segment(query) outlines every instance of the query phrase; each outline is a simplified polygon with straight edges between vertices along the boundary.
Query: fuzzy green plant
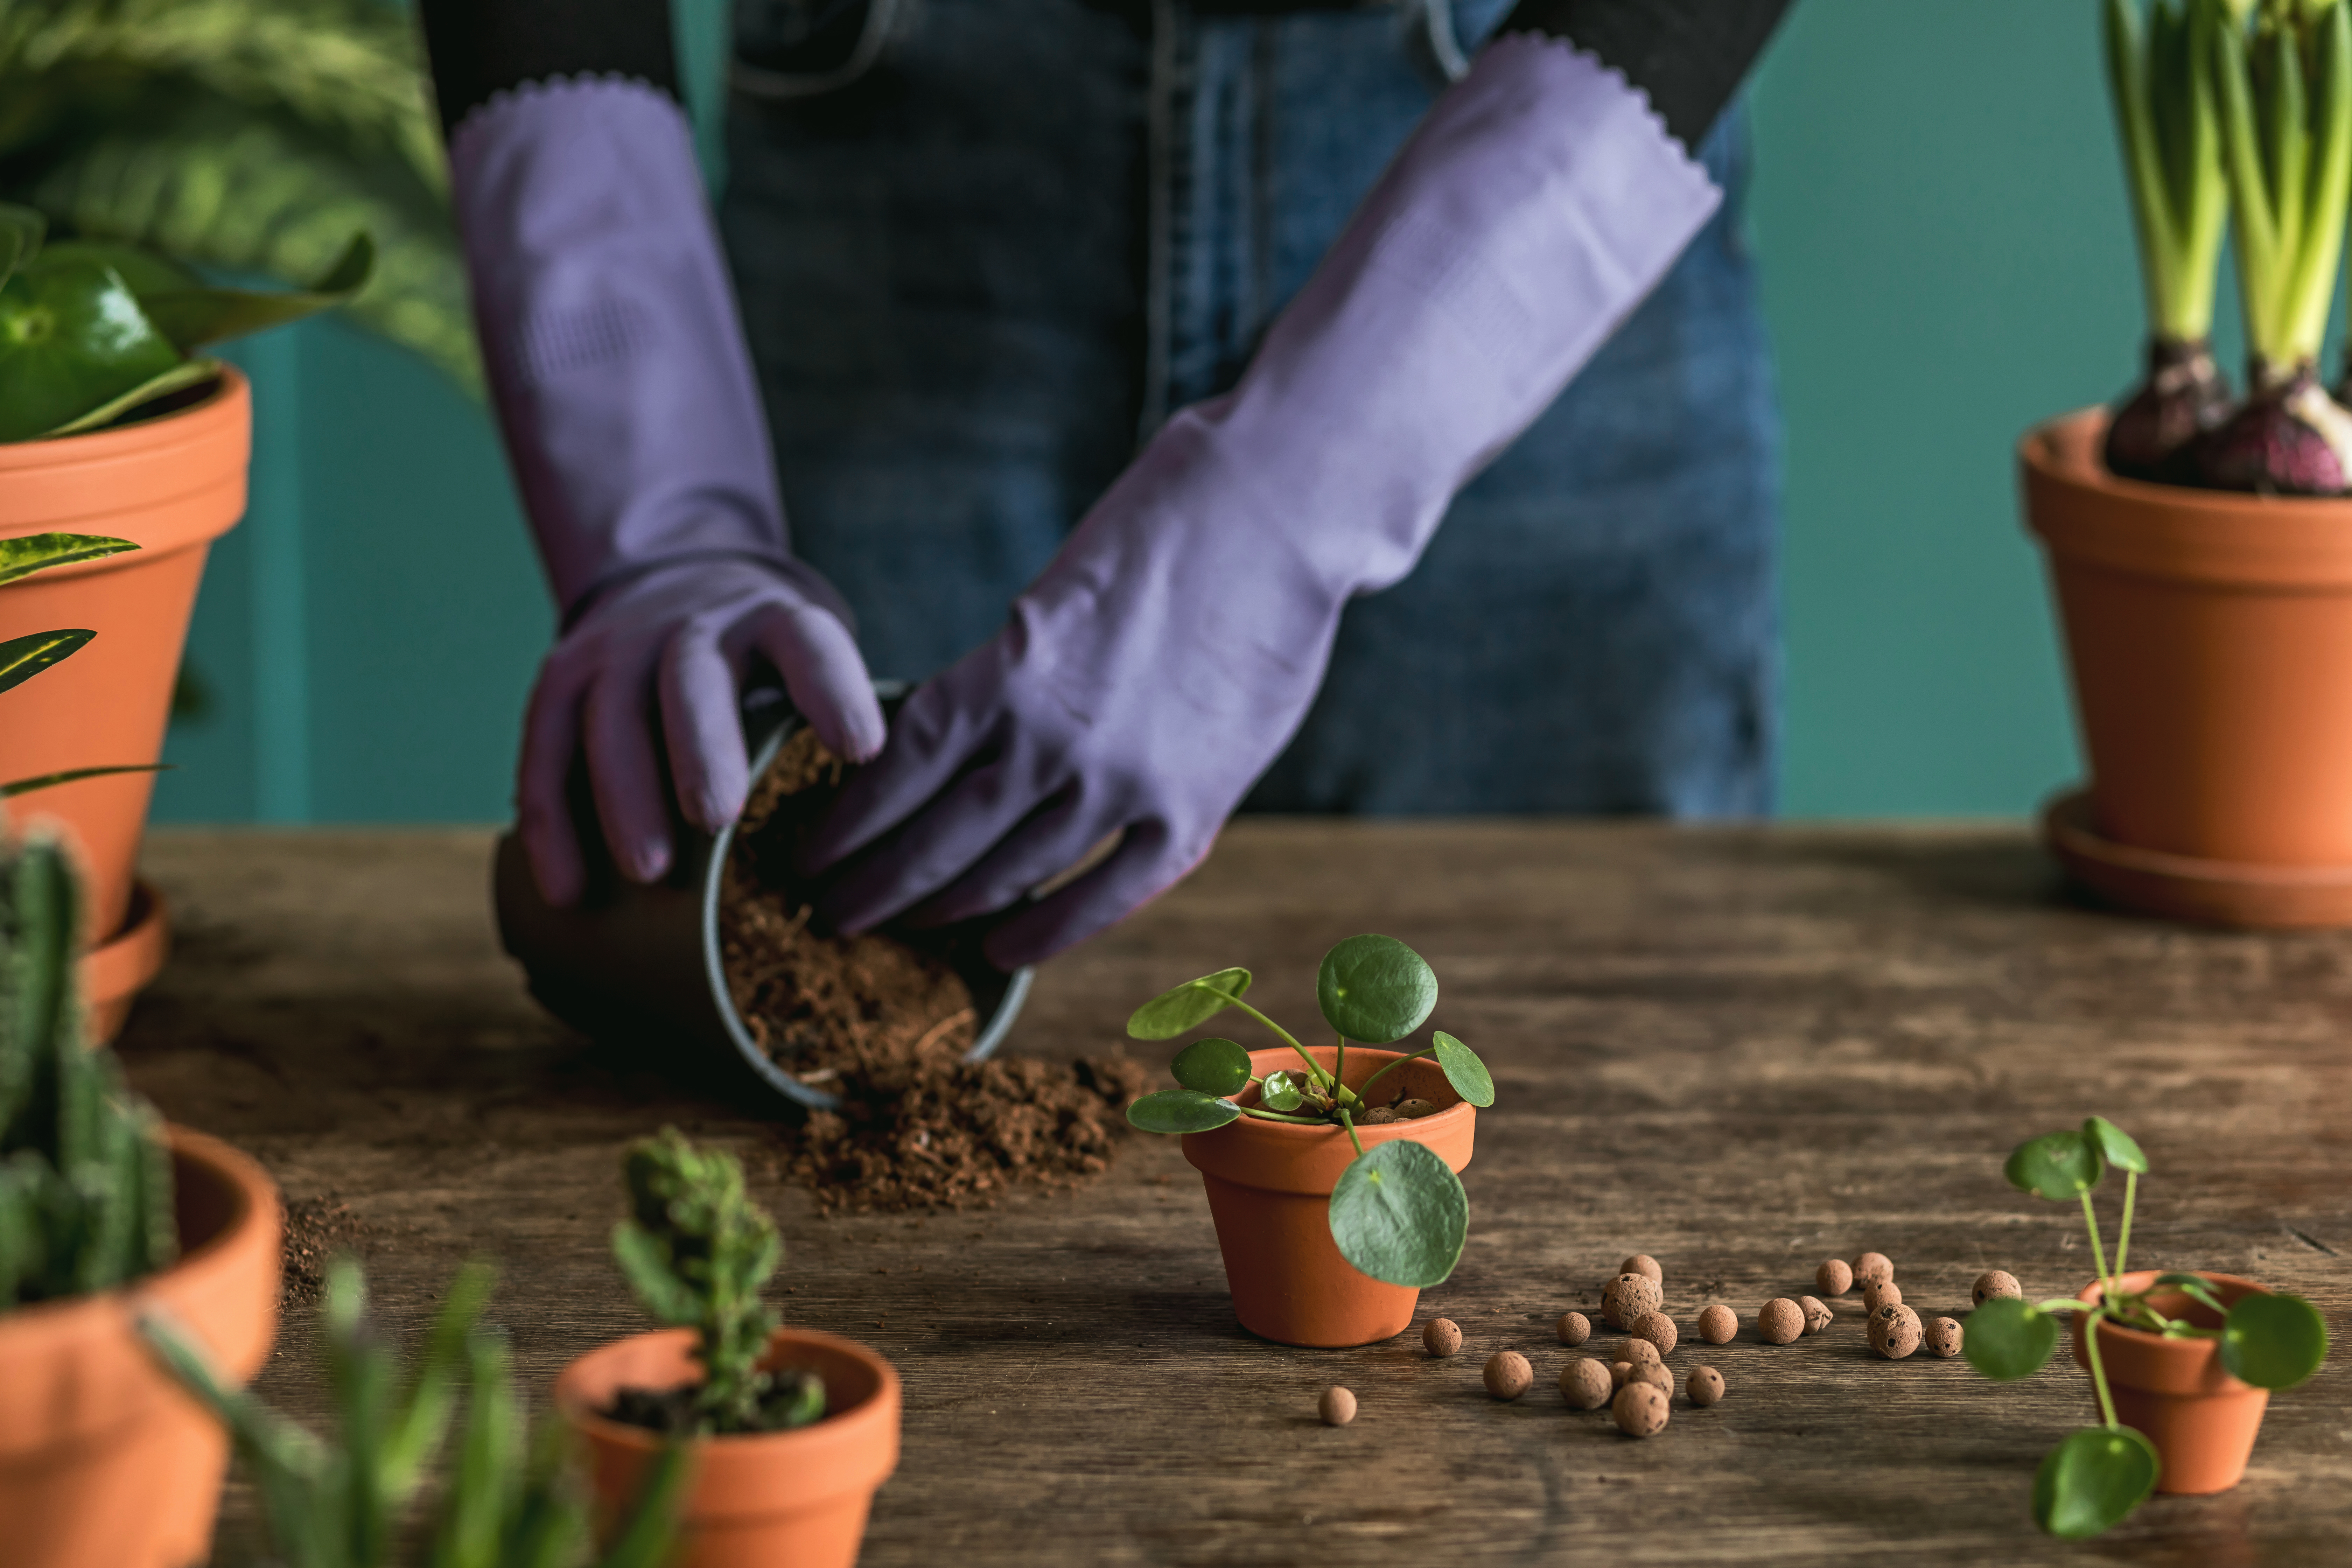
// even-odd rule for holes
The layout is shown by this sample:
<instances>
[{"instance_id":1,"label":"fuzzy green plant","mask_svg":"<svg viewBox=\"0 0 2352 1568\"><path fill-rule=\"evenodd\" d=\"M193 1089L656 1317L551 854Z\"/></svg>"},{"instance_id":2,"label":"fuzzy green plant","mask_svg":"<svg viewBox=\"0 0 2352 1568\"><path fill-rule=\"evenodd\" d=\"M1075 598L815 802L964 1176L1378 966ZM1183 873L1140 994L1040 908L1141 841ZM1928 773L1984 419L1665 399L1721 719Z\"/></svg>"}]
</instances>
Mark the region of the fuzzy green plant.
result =
<instances>
[{"instance_id":1,"label":"fuzzy green plant","mask_svg":"<svg viewBox=\"0 0 2352 1568\"><path fill-rule=\"evenodd\" d=\"M1976 1309L1966 1324L1965 1356L1979 1372L1999 1382L2022 1379L2042 1369L2057 1345L2062 1312L2084 1318L2082 1339L2103 1424L2076 1430L2048 1455L2038 1471L2032 1496L2032 1515L2042 1529L2072 1539L2097 1535L2119 1522L2150 1495L2160 1478L2160 1457L2147 1436L2119 1422L2100 1353L2098 1328L2107 1322L2170 1339L2214 1339L2223 1369L2248 1384L2273 1390L2292 1387L2311 1376L2326 1359L2326 1323L2311 1302L2291 1294L2254 1292L2225 1307L2202 1275L2161 1272L2141 1291L2123 1291L2139 1177L2150 1167L2137 1142L2105 1118L2093 1116L2082 1127L2030 1139L2009 1155L2003 1173L2013 1187L2048 1201L2080 1205L2100 1288L2099 1300L1992 1299ZM2126 1173L2120 1220L2110 1270L2092 1194L2110 1167ZM2180 1306L2184 1300L2219 1319L2218 1327L2195 1323Z\"/></svg>"},{"instance_id":2,"label":"fuzzy green plant","mask_svg":"<svg viewBox=\"0 0 2352 1568\"><path fill-rule=\"evenodd\" d=\"M1229 1007L1260 1023L1298 1056L1301 1067L1255 1076L1249 1053L1234 1040L1210 1037L1186 1046L1171 1067L1181 1088L1142 1096L1128 1109L1129 1122L1145 1131L1177 1134L1211 1132L1244 1118L1330 1128L1351 1141L1357 1154L1332 1190L1329 1226L1339 1250L1360 1272L1389 1283L1426 1289L1448 1279L1466 1240L1467 1202L1458 1178L1443 1158L1417 1141L1401 1138L1363 1144L1358 1121L1386 1107L1376 1092L1381 1081L1409 1061L1433 1057L1454 1090L1474 1107L1492 1106L1496 1095L1489 1071L1471 1049L1446 1031L1433 1031L1432 1043L1386 1064L1356 1089L1343 1082L1349 1042L1387 1046L1418 1030L1434 1011L1439 987L1429 964L1402 941L1367 933L1342 941L1323 956L1318 977L1318 1007L1338 1038L1334 1068L1327 1068L1289 1033L1243 998L1254 978L1246 968L1229 968L1186 983L1141 1005L1128 1021L1130 1037L1162 1041L1191 1032ZM1250 1105L1237 1099L1255 1086L1259 1094Z\"/></svg>"},{"instance_id":3,"label":"fuzzy green plant","mask_svg":"<svg viewBox=\"0 0 2352 1568\"><path fill-rule=\"evenodd\" d=\"M0 837L0 1310L111 1289L163 1268L177 1255L171 1159L159 1113L127 1089L111 1051L89 1048L85 1039L77 963L81 907L77 874L55 839L36 834L16 844Z\"/></svg>"},{"instance_id":4,"label":"fuzzy green plant","mask_svg":"<svg viewBox=\"0 0 2352 1568\"><path fill-rule=\"evenodd\" d=\"M668 1556L687 1461L683 1449L670 1446L649 1472L634 1510L600 1556L592 1550L590 1520L561 1422L534 1422L517 1388L504 1336L481 1321L493 1275L486 1265L467 1266L454 1279L414 1368L403 1376L395 1352L368 1325L364 1279L351 1258L331 1261L323 1295L321 1342L334 1423L331 1436L318 1436L221 1377L203 1351L167 1318L151 1311L138 1324L157 1360L225 1426L260 1496L278 1568L383 1568L403 1562L441 1568L655 1568ZM431 1509L415 1518L463 1403L465 1421Z\"/></svg>"},{"instance_id":5,"label":"fuzzy green plant","mask_svg":"<svg viewBox=\"0 0 2352 1568\"><path fill-rule=\"evenodd\" d=\"M725 1150L698 1147L673 1127L635 1142L624 1156L623 1173L630 1212L613 1230L612 1248L616 1263L648 1312L667 1325L691 1328L697 1336L693 1355L705 1373L693 1399L698 1431L719 1434L781 1430L808 1425L824 1415L824 1384L815 1376L773 1371L761 1364L779 1319L762 1300L761 1291L782 1260L782 1244L772 1218L749 1199L740 1163Z\"/></svg>"}]
</instances>

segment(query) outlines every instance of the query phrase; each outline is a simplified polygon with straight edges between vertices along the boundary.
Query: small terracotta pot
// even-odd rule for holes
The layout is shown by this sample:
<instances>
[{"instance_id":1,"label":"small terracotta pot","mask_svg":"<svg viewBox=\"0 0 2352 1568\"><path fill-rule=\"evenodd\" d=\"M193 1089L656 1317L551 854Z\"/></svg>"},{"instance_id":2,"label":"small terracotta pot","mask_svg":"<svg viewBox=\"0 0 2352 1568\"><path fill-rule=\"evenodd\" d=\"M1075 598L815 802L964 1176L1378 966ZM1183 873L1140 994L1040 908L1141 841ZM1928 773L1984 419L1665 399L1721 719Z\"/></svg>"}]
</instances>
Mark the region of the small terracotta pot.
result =
<instances>
[{"instance_id":1,"label":"small terracotta pot","mask_svg":"<svg viewBox=\"0 0 2352 1568\"><path fill-rule=\"evenodd\" d=\"M2217 1340L2173 1340L2102 1321L2098 1331L2101 1358L2118 1420L2149 1438L2162 1459L2158 1491L2188 1495L2210 1494L2233 1488L2243 1476L2269 1398L2269 1391L2244 1384L2222 1368ZM2150 1298L2159 1311L2205 1328L2221 1328L2222 1316L2175 1291ZM2247 1294L2268 1293L2266 1287L2236 1276L2200 1272L2226 1308ZM2126 1291L2145 1290L2159 1276L2157 1270L2124 1274L2119 1281ZM2081 1314L2074 1325L2074 1358L2088 1371ZM2104 1285L2094 1281L2077 1298L2094 1304L2104 1297Z\"/></svg>"},{"instance_id":2,"label":"small terracotta pot","mask_svg":"<svg viewBox=\"0 0 2352 1568\"><path fill-rule=\"evenodd\" d=\"M241 1385L257 1372L274 1342L280 1281L281 1210L270 1180L250 1159L212 1138L173 1128L176 1208L184 1253L173 1266L128 1289L22 1308L0 1316L0 1558L12 1568L184 1568L206 1561L229 1451L225 1431L153 1362L132 1323L137 1310L161 1308L206 1349L225 1373Z\"/></svg>"},{"instance_id":3,"label":"small terracotta pot","mask_svg":"<svg viewBox=\"0 0 2352 1568\"><path fill-rule=\"evenodd\" d=\"M98 636L68 659L0 695L0 782L88 766L154 763L161 754L186 630L210 542L233 526L246 508L251 415L248 383L232 368L215 393L192 407L125 426L79 436L0 445L0 538L61 531L130 539L142 548L94 562L53 568L0 588L0 641L41 630L88 627ZM47 788L12 802L13 814L26 822L49 817L63 826L80 848L91 904L87 941L98 948L122 930L131 903L133 870L153 782L152 773L115 774Z\"/></svg>"},{"instance_id":4,"label":"small terracotta pot","mask_svg":"<svg viewBox=\"0 0 2352 1568\"><path fill-rule=\"evenodd\" d=\"M679 1544L668 1568L848 1568L856 1560L873 1494L897 1468L902 1394L895 1370L874 1351L835 1335L787 1328L775 1331L763 1365L812 1370L825 1382L828 1414L818 1423L793 1431L709 1438L699 1442L681 1510ZM675 1329L640 1334L603 1346L568 1364L553 1384L556 1407L588 1445L598 1529L609 1532L624 1520L663 1440L650 1431L602 1416L622 1387L667 1389L699 1380L700 1370L691 1358L692 1331Z\"/></svg>"},{"instance_id":5,"label":"small terracotta pot","mask_svg":"<svg viewBox=\"0 0 2352 1568\"><path fill-rule=\"evenodd\" d=\"M1276 1342L1310 1347L1347 1347L1386 1340L1411 1326L1419 1289L1376 1281L1347 1262L1329 1234L1328 1198L1342 1173L1357 1155L1344 1129L1277 1123L1246 1117L1213 1131L1182 1136L1183 1156L1202 1173L1237 1317L1246 1330ZM1434 1061L1423 1057L1383 1079L1445 1108L1426 1118L1358 1129L1364 1145L1407 1138L1427 1145L1458 1173L1471 1160L1476 1111L1455 1093ZM1342 1079L1355 1089L1404 1053L1350 1046ZM1250 1053L1254 1076L1299 1066L1296 1053L1283 1048ZM1336 1067L1337 1047L1313 1047L1311 1053L1326 1069ZM1252 1086L1237 1101L1254 1105L1259 1092Z\"/></svg>"}]
</instances>

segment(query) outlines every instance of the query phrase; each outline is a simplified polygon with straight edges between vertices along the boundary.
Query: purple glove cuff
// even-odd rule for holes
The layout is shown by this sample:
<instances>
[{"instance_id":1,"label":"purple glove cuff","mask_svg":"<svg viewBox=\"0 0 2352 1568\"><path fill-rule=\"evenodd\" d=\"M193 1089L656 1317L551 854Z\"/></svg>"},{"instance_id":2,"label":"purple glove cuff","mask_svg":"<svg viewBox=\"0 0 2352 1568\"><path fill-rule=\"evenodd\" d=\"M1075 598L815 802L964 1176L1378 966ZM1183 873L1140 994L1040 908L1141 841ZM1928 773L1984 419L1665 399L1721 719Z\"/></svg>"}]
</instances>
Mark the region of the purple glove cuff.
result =
<instances>
[{"instance_id":1,"label":"purple glove cuff","mask_svg":"<svg viewBox=\"0 0 2352 1568\"><path fill-rule=\"evenodd\" d=\"M821 601L847 619L837 595L793 564L758 392L684 114L673 99L641 82L608 78L536 82L495 97L468 114L449 138L454 204L467 250L490 390L556 598L571 619L591 595L675 560L725 557L754 559L822 590Z\"/></svg>"}]
</instances>

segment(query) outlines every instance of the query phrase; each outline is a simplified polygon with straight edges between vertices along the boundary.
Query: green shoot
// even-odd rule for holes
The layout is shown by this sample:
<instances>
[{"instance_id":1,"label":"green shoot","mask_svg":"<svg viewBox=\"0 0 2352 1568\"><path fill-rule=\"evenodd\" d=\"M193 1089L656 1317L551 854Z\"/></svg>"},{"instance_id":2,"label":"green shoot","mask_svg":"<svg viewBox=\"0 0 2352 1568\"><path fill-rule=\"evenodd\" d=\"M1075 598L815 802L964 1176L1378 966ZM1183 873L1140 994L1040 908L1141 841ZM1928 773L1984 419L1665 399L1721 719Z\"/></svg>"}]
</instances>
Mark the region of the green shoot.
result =
<instances>
[{"instance_id":1,"label":"green shoot","mask_svg":"<svg viewBox=\"0 0 2352 1568\"><path fill-rule=\"evenodd\" d=\"M2151 336L2180 342L2199 342L2210 337L2218 262L2228 215L2229 185L2221 169L2220 125L2208 61L2213 51L2212 35L2224 19L2198 0L2152 0L2144 30L2136 0L2105 0L2105 55L2135 220Z\"/></svg>"}]
</instances>

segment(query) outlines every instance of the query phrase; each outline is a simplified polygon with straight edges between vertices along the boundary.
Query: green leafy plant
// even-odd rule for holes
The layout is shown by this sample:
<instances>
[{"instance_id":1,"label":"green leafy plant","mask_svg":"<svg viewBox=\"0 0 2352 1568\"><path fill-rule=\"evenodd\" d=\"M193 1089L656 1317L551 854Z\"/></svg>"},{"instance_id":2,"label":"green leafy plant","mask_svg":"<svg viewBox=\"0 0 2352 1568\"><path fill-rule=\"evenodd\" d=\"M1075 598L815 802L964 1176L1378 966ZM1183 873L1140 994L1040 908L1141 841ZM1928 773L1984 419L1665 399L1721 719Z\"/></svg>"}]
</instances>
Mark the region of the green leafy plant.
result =
<instances>
[{"instance_id":1,"label":"green leafy plant","mask_svg":"<svg viewBox=\"0 0 2352 1568\"><path fill-rule=\"evenodd\" d=\"M2007 1160L2004 1175L2014 1187L2052 1202L2080 1202L2098 1276L2099 1300L1993 1299L1977 1309L1968 1321L1964 1353L1979 1373L2000 1382L2022 1379L2045 1365L2060 1337L2059 1312L2082 1314L2083 1342L2104 1425L2074 1431L2047 1456L2037 1475L2032 1507L2037 1524L2053 1534L2074 1539L2098 1534L2121 1521L2152 1492L2159 1478L2160 1457L2145 1436L2119 1423L2099 1352L2098 1330L2103 1321L2170 1339L2215 1339L2224 1369L2249 1384L2270 1389L2289 1388L2309 1377L2325 1360L2327 1340L2324 1320L2311 1303L2295 1295L2253 1293L2225 1308L2204 1278L2193 1273L2162 1272L2141 1292L2122 1291L2138 1179L2149 1167L2138 1144L2114 1123L2095 1115L2078 1130L2046 1134L2019 1146ZM2125 1193L2111 1272L2091 1194L2110 1166L2125 1173ZM2160 1310L2158 1301L2182 1297L2221 1318L2220 1327L2206 1327Z\"/></svg>"},{"instance_id":2,"label":"green leafy plant","mask_svg":"<svg viewBox=\"0 0 2352 1568\"><path fill-rule=\"evenodd\" d=\"M407 1559L433 1568L571 1568L592 1562L589 1519L560 1422L534 1423L516 1388L506 1339L481 1321L493 1277L487 1266L470 1265L456 1276L413 1371L403 1378L393 1349L369 1330L364 1278L350 1258L331 1262L322 1303L322 1347L334 1415L333 1436L322 1439L221 1378L202 1351L160 1313L145 1314L138 1326L160 1363L224 1425L259 1492L277 1561L286 1568L373 1568ZM651 1468L631 1517L595 1563L598 1568L656 1568L668 1554L688 1458L673 1445ZM466 1421L432 1517L418 1524L404 1519L432 1477L462 1398ZM424 1542L414 1553L401 1551L408 1537Z\"/></svg>"},{"instance_id":3,"label":"green leafy plant","mask_svg":"<svg viewBox=\"0 0 2352 1568\"><path fill-rule=\"evenodd\" d=\"M1154 1133L1208 1133L1246 1117L1285 1123L1328 1126L1345 1133L1357 1151L1329 1198L1330 1234L1343 1257L1360 1272L1391 1284L1427 1288L1450 1277L1466 1238L1467 1201L1458 1178L1438 1153L1408 1138L1365 1146L1356 1129L1369 1116L1389 1121L1395 1111L1374 1092L1404 1062L1433 1056L1454 1091L1475 1107L1491 1106L1495 1089L1485 1064L1454 1036L1436 1030L1430 1044L1385 1065L1357 1089L1343 1083L1348 1044L1388 1045L1419 1030L1434 1010L1439 986L1428 964L1407 945L1391 937L1368 933L1349 938L1326 952L1318 973L1318 999L1324 1020L1337 1034L1336 1070L1325 1068L1294 1037L1243 998L1253 980L1249 970L1232 967L1186 983L1141 1005L1128 1021L1128 1033L1139 1040L1163 1040L1190 1032L1230 1006L1249 1015L1297 1054L1302 1067L1254 1076L1249 1053L1235 1041L1216 1037L1194 1041L1178 1055L1171 1068L1181 1088L1142 1096L1127 1111L1131 1125ZM1237 1099L1254 1085L1259 1092L1254 1104Z\"/></svg>"},{"instance_id":4,"label":"green leafy plant","mask_svg":"<svg viewBox=\"0 0 2352 1568\"><path fill-rule=\"evenodd\" d=\"M51 567L98 559L140 548L132 542L102 536L52 532L0 540L0 588ZM0 640L0 694L5 692L76 654L98 635L89 628L60 628ZM163 764L110 764L79 767L16 781L0 781L0 800L77 780L122 773L163 771Z\"/></svg>"},{"instance_id":5,"label":"green leafy plant","mask_svg":"<svg viewBox=\"0 0 2352 1568\"><path fill-rule=\"evenodd\" d=\"M113 1054L85 1044L77 967L81 901L76 874L59 844L36 834L15 845L0 837L0 1310L114 1289L168 1265L177 1254L171 1158L159 1113L127 1089Z\"/></svg>"},{"instance_id":6,"label":"green leafy plant","mask_svg":"<svg viewBox=\"0 0 2352 1568\"><path fill-rule=\"evenodd\" d=\"M635 1142L625 1153L623 1172L631 1214L616 1225L611 1241L615 1261L650 1314L667 1324L692 1328L697 1335L693 1356L705 1373L691 1394L692 1430L719 1434L783 1430L808 1425L824 1415L824 1384L814 1375L772 1370L761 1364L779 1319L761 1299L762 1289L782 1263L782 1244L772 1219L748 1198L740 1164L725 1150L698 1148L672 1127Z\"/></svg>"}]
</instances>

